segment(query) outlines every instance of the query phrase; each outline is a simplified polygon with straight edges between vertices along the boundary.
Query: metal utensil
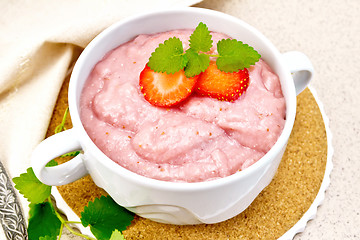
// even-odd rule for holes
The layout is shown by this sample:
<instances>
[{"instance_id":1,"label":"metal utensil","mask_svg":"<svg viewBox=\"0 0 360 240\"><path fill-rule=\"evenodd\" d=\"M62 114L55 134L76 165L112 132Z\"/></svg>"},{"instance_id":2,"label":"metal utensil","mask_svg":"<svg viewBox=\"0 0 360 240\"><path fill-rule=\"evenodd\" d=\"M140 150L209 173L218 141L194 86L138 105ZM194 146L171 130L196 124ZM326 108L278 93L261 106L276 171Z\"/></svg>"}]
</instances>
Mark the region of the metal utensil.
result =
<instances>
[{"instance_id":1,"label":"metal utensil","mask_svg":"<svg viewBox=\"0 0 360 240\"><path fill-rule=\"evenodd\" d=\"M26 228L26 221L22 212L21 206L19 202L15 191L12 185L12 182L7 173L4 166L0 160L0 221L7 240L23 240L23 239L27 240L28 236Z\"/></svg>"}]
</instances>

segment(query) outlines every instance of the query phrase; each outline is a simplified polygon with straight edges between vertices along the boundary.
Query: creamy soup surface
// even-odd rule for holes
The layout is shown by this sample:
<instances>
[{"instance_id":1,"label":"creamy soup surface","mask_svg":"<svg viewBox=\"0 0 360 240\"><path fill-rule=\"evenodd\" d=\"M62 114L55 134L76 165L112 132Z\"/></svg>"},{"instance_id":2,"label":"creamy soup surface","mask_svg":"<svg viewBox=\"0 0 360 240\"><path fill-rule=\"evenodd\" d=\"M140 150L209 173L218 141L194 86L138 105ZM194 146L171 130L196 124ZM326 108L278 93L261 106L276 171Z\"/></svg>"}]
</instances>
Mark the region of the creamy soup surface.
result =
<instances>
[{"instance_id":1,"label":"creamy soup surface","mask_svg":"<svg viewBox=\"0 0 360 240\"><path fill-rule=\"evenodd\" d=\"M234 102L227 102L194 94L178 107L166 108L155 107L145 100L140 90L139 83L139 74L144 68L151 54L160 43L173 36L180 38L184 44L184 49L188 48L188 40L193 30L178 30L151 35L139 35L133 40L118 47L107 54L93 69L83 89L80 105L81 109L81 119L85 129L98 148L112 160L128 170L147 177L160 180L178 182L198 182L211 180L224 177L247 168L264 156L275 143L282 131L285 121L286 106L278 76L271 69L262 59L249 69L250 81L247 91ZM225 34L211 32L214 44L220 39L228 38ZM211 51L216 52L216 43Z\"/></svg>"}]
</instances>

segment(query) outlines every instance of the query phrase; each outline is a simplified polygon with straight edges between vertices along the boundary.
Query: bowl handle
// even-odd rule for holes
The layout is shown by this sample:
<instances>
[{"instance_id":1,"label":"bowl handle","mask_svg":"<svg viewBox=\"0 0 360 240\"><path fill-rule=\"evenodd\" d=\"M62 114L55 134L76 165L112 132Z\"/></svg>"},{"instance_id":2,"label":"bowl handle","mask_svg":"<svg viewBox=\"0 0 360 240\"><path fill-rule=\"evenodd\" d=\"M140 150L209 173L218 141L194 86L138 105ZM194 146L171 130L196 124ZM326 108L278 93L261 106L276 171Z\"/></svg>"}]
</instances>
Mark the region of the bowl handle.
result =
<instances>
[{"instance_id":1,"label":"bowl handle","mask_svg":"<svg viewBox=\"0 0 360 240\"><path fill-rule=\"evenodd\" d=\"M78 140L74 129L70 129L65 131L61 132L47 138L40 143L35 149L32 154L31 159L31 164L35 174L40 181L47 185L51 185L55 186L68 184L84 176L88 173L86 168L83 162L83 154L79 154L68 162L56 166L50 167L46 167L47 163L53 159L62 155L76 150L80 150L81 148L80 142Z\"/></svg>"},{"instance_id":2,"label":"bowl handle","mask_svg":"<svg viewBox=\"0 0 360 240\"><path fill-rule=\"evenodd\" d=\"M297 95L301 93L307 86L311 80L314 74L314 69L312 64L308 57L303 53L301 52L295 51L291 51L282 54L283 59L285 64L291 73L292 75L295 86L296 92Z\"/></svg>"}]
</instances>

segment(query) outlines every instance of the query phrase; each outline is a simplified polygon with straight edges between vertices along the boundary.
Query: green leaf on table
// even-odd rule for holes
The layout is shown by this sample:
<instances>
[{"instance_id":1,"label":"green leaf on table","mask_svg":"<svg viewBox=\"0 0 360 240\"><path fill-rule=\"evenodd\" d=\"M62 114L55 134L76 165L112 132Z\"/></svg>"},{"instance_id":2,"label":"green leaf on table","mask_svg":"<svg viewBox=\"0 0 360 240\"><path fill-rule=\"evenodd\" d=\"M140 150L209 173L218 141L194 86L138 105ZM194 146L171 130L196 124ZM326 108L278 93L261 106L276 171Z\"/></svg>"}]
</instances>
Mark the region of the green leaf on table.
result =
<instances>
[{"instance_id":1,"label":"green leaf on table","mask_svg":"<svg viewBox=\"0 0 360 240\"><path fill-rule=\"evenodd\" d=\"M190 44L189 45L191 49L192 49L196 52L202 51L203 52L207 52L211 49L213 41L212 42L212 37L205 23L200 22L194 31L191 35L189 40Z\"/></svg>"},{"instance_id":2,"label":"green leaf on table","mask_svg":"<svg viewBox=\"0 0 360 240\"><path fill-rule=\"evenodd\" d=\"M48 236L42 236L38 239L41 240L55 240L58 238L56 236L52 237Z\"/></svg>"},{"instance_id":3,"label":"green leaf on table","mask_svg":"<svg viewBox=\"0 0 360 240\"><path fill-rule=\"evenodd\" d=\"M222 39L217 44L217 48L219 55L216 61L216 63L219 69L226 72L233 72L237 71L241 69L247 68L255 64L259 60L261 56L254 48L235 39Z\"/></svg>"},{"instance_id":4,"label":"green leaf on table","mask_svg":"<svg viewBox=\"0 0 360 240\"><path fill-rule=\"evenodd\" d=\"M65 111L63 116L62 121L59 125L57 125L54 131L54 133L58 133L64 130L66 130L65 125L67 116L68 116L69 111L69 107L67 107Z\"/></svg>"},{"instance_id":5,"label":"green leaf on table","mask_svg":"<svg viewBox=\"0 0 360 240\"><path fill-rule=\"evenodd\" d=\"M27 198L30 203L35 203L33 204L41 203L50 196L51 190L51 186L46 185L39 181L37 177L36 177L32 168L28 168L26 173L22 174L18 177L13 178L13 182L15 183L15 188L19 190L20 193L26 198Z\"/></svg>"},{"instance_id":6,"label":"green leaf on table","mask_svg":"<svg viewBox=\"0 0 360 240\"><path fill-rule=\"evenodd\" d=\"M173 74L177 72L185 67L187 63L187 59L184 53L182 42L179 38L173 37L166 40L156 48L149 59L148 66L156 72L165 72L168 74Z\"/></svg>"},{"instance_id":7,"label":"green leaf on table","mask_svg":"<svg viewBox=\"0 0 360 240\"><path fill-rule=\"evenodd\" d=\"M111 236L110 240L125 240L124 236L120 231L116 230L114 230Z\"/></svg>"},{"instance_id":8,"label":"green leaf on table","mask_svg":"<svg viewBox=\"0 0 360 240\"><path fill-rule=\"evenodd\" d=\"M93 202L89 202L81 214L81 222L84 227L90 226L91 231L97 239L102 240L109 240L112 234L115 229L122 231L126 229L131 223L135 215L124 208L120 206L109 196L103 196L99 198L96 198Z\"/></svg>"},{"instance_id":9,"label":"green leaf on table","mask_svg":"<svg viewBox=\"0 0 360 240\"><path fill-rule=\"evenodd\" d=\"M51 167L56 166L59 164L54 160L52 160L46 164L46 167Z\"/></svg>"},{"instance_id":10,"label":"green leaf on table","mask_svg":"<svg viewBox=\"0 0 360 240\"><path fill-rule=\"evenodd\" d=\"M66 153L60 156L63 157L74 157L78 155L79 153L80 155L80 151L75 151L67 153Z\"/></svg>"},{"instance_id":11,"label":"green leaf on table","mask_svg":"<svg viewBox=\"0 0 360 240\"><path fill-rule=\"evenodd\" d=\"M37 204L30 204L29 219L28 232L29 240L39 240L41 236L47 239L56 239L59 233L61 225L61 222L56 215L53 206L48 202L44 202Z\"/></svg>"}]
</instances>

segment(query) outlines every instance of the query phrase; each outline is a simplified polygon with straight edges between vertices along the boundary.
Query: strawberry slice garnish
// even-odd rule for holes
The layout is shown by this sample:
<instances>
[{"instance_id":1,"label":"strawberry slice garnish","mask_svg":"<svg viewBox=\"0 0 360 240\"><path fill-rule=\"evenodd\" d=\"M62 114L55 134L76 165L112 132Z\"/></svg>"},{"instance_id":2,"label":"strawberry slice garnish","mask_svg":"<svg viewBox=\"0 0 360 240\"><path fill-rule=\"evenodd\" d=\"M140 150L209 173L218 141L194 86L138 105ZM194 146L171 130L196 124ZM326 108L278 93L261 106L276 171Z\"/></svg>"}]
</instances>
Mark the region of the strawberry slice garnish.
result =
<instances>
[{"instance_id":1,"label":"strawberry slice garnish","mask_svg":"<svg viewBox=\"0 0 360 240\"><path fill-rule=\"evenodd\" d=\"M185 77L184 69L172 74L163 73L159 72L155 72L146 65L142 72L140 74L140 78L139 83L143 94L145 99L150 103L155 106L164 107L168 107L176 105L180 103L186 99L192 92L194 88L198 78L197 76L190 78Z\"/></svg>"},{"instance_id":2,"label":"strawberry slice garnish","mask_svg":"<svg viewBox=\"0 0 360 240\"><path fill-rule=\"evenodd\" d=\"M218 100L227 101L231 102L239 98L242 94L247 88L249 84L249 74L246 68L237 72L229 73L224 72L218 69L215 61L211 61L209 67L205 71L200 74L196 87L196 91L202 95L209 96L213 98L217 98Z\"/></svg>"}]
</instances>

